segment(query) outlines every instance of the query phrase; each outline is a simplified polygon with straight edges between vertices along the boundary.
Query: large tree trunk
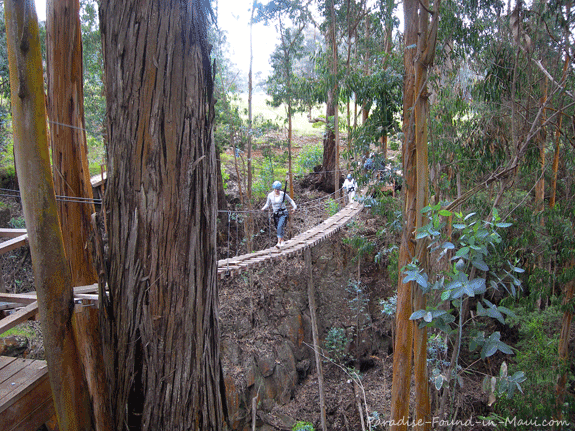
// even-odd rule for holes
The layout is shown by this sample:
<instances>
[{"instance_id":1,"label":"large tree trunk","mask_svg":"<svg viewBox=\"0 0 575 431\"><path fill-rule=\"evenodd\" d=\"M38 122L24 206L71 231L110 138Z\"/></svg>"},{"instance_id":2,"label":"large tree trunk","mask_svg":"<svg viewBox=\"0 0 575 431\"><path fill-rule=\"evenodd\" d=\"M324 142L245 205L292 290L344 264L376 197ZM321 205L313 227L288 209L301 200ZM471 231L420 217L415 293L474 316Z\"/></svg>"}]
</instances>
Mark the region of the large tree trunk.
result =
<instances>
[{"instance_id":1,"label":"large tree trunk","mask_svg":"<svg viewBox=\"0 0 575 431\"><path fill-rule=\"evenodd\" d=\"M337 121L338 92L337 83L337 55L336 38L335 9L334 0L329 3L329 18L330 24L326 31L326 44L329 48L331 53L330 60L330 67L333 81L327 90L326 111L326 120L327 124L323 142L323 160L322 165L324 173L321 179L321 188L327 192L335 192L339 186L337 175L337 160L338 155L337 142L337 135L336 131L338 126ZM333 128L330 124L333 117Z\"/></svg>"},{"instance_id":2,"label":"large tree trunk","mask_svg":"<svg viewBox=\"0 0 575 431\"><path fill-rule=\"evenodd\" d=\"M19 179L22 202L28 232L46 355L54 404L61 430L90 430L92 426L88 393L80 366L79 358L72 331L73 296L69 266L66 261L62 234L59 223L49 157L46 133L45 104L41 55L36 12L31 1L6 0L5 5L5 16L9 63L15 161Z\"/></svg>"},{"instance_id":3,"label":"large tree trunk","mask_svg":"<svg viewBox=\"0 0 575 431\"><path fill-rule=\"evenodd\" d=\"M108 331L106 340L108 376L115 399L112 413L116 430L222 430L224 415L223 383L220 359L217 315L216 212L216 165L212 129L214 112L213 85L207 38L208 3L200 0L126 0L122 2L102 0L100 11L104 52L108 110L108 186L105 199L108 212L109 251L107 256L110 306L105 308Z\"/></svg>"},{"instance_id":4,"label":"large tree trunk","mask_svg":"<svg viewBox=\"0 0 575 431\"><path fill-rule=\"evenodd\" d=\"M331 124L330 118L335 118L335 110L336 106L334 102L334 89L328 89L326 108L326 117L328 122L323 140L323 156L322 167L324 172L322 176L321 185L322 190L331 193L335 191L334 186L335 162L335 154L336 150L335 145L335 131Z\"/></svg>"}]
</instances>

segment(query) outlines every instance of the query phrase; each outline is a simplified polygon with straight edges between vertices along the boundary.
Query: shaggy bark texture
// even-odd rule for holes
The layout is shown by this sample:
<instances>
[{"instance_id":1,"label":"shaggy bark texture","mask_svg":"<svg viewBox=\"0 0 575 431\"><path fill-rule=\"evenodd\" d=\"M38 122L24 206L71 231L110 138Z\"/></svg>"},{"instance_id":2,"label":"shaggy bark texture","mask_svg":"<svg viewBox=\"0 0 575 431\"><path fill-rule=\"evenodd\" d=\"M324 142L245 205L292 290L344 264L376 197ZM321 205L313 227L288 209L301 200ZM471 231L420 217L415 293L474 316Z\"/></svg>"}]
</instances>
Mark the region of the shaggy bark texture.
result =
<instances>
[{"instance_id":1,"label":"shaggy bark texture","mask_svg":"<svg viewBox=\"0 0 575 431\"><path fill-rule=\"evenodd\" d=\"M104 47L108 108L108 153L109 171L106 201L109 238L107 263L110 303L107 309L106 359L112 392L116 397L113 412L116 429L158 430L221 430L224 413L217 317L217 272L215 246L217 178L212 126L214 114L213 85L206 31L209 17L209 2L200 0L128 1L121 2L105 0L101 2L100 17Z\"/></svg>"}]
</instances>

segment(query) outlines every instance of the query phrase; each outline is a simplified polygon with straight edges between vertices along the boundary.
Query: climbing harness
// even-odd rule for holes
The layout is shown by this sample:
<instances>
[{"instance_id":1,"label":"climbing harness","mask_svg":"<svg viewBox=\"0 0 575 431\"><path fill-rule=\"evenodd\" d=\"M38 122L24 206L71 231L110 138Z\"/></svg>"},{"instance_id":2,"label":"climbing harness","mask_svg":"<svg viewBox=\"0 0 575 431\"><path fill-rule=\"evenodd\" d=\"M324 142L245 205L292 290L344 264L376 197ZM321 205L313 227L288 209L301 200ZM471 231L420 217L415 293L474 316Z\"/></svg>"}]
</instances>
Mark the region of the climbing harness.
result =
<instances>
[{"instance_id":1,"label":"climbing harness","mask_svg":"<svg viewBox=\"0 0 575 431\"><path fill-rule=\"evenodd\" d=\"M281 205L280 204L280 209L278 210L273 213L274 219L274 224L276 229L277 229L279 222L280 218L284 216L289 218L289 213L287 209L284 204L287 187L287 180L286 182L284 188Z\"/></svg>"}]
</instances>

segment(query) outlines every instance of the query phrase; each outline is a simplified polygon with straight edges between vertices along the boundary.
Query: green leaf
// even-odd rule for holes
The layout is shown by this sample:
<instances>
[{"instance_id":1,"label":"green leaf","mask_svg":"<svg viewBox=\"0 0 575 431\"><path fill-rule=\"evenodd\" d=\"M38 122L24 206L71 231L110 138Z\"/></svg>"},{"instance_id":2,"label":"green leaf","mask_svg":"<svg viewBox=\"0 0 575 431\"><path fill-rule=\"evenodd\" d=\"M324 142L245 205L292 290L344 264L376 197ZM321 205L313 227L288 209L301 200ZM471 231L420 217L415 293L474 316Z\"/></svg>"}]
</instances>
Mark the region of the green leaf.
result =
<instances>
[{"instance_id":1,"label":"green leaf","mask_svg":"<svg viewBox=\"0 0 575 431\"><path fill-rule=\"evenodd\" d=\"M455 247L453 243L449 242L444 242L442 246L441 247L447 250L454 249Z\"/></svg>"},{"instance_id":2,"label":"green leaf","mask_svg":"<svg viewBox=\"0 0 575 431\"><path fill-rule=\"evenodd\" d=\"M482 389L484 393L489 394L491 391L491 377L487 375L486 375L483 380L482 383Z\"/></svg>"},{"instance_id":3,"label":"green leaf","mask_svg":"<svg viewBox=\"0 0 575 431\"><path fill-rule=\"evenodd\" d=\"M444 301L448 300L450 298L451 292L450 290L446 290L442 292L441 296L441 300Z\"/></svg>"},{"instance_id":4,"label":"green leaf","mask_svg":"<svg viewBox=\"0 0 575 431\"><path fill-rule=\"evenodd\" d=\"M499 223L495 223L495 226L499 228L507 228L513 225L511 224L513 223L501 222L497 222Z\"/></svg>"},{"instance_id":5,"label":"green leaf","mask_svg":"<svg viewBox=\"0 0 575 431\"><path fill-rule=\"evenodd\" d=\"M506 354L510 354L510 355L514 354L514 353L511 347L505 343L501 341L499 341L497 345L498 349L502 352Z\"/></svg>"},{"instance_id":6,"label":"green leaf","mask_svg":"<svg viewBox=\"0 0 575 431\"><path fill-rule=\"evenodd\" d=\"M467 256L470 250L470 248L466 246L457 251L456 256L457 257L462 257Z\"/></svg>"},{"instance_id":7,"label":"green leaf","mask_svg":"<svg viewBox=\"0 0 575 431\"><path fill-rule=\"evenodd\" d=\"M476 214L477 213L473 212L465 216L464 221L468 220L468 219Z\"/></svg>"},{"instance_id":8,"label":"green leaf","mask_svg":"<svg viewBox=\"0 0 575 431\"><path fill-rule=\"evenodd\" d=\"M483 347L481 353L481 358L484 359L491 356L497 352L498 348L497 343L493 342L487 342Z\"/></svg>"},{"instance_id":9,"label":"green leaf","mask_svg":"<svg viewBox=\"0 0 575 431\"><path fill-rule=\"evenodd\" d=\"M443 209L439 211L439 215L442 216L448 217L452 215L452 212L444 209Z\"/></svg>"},{"instance_id":10,"label":"green leaf","mask_svg":"<svg viewBox=\"0 0 575 431\"><path fill-rule=\"evenodd\" d=\"M435 384L436 389L439 390L442 388L443 384L443 377L441 374L436 377L434 382Z\"/></svg>"},{"instance_id":11,"label":"green leaf","mask_svg":"<svg viewBox=\"0 0 575 431\"><path fill-rule=\"evenodd\" d=\"M417 272L415 282L416 280L417 284L421 286L423 290L427 289L428 285L427 280L428 279L427 274L424 274L418 273Z\"/></svg>"},{"instance_id":12,"label":"green leaf","mask_svg":"<svg viewBox=\"0 0 575 431\"><path fill-rule=\"evenodd\" d=\"M508 368L506 363L505 361L501 363L500 370L500 378L507 377L507 372Z\"/></svg>"},{"instance_id":13,"label":"green leaf","mask_svg":"<svg viewBox=\"0 0 575 431\"><path fill-rule=\"evenodd\" d=\"M515 382L517 383L521 383L527 379L524 372L522 371L518 371L513 374L510 379Z\"/></svg>"},{"instance_id":14,"label":"green leaf","mask_svg":"<svg viewBox=\"0 0 575 431\"><path fill-rule=\"evenodd\" d=\"M433 318L433 316L431 312L427 312L424 316L425 317L423 317L425 321L429 323L430 322L432 322Z\"/></svg>"},{"instance_id":15,"label":"green leaf","mask_svg":"<svg viewBox=\"0 0 575 431\"><path fill-rule=\"evenodd\" d=\"M475 278L469 282L469 285L472 289L475 295L479 295L485 293L486 289L486 282L484 278Z\"/></svg>"},{"instance_id":16,"label":"green leaf","mask_svg":"<svg viewBox=\"0 0 575 431\"><path fill-rule=\"evenodd\" d=\"M457 224L453 224L453 228L457 229L462 230L466 228L466 225L465 224L455 223Z\"/></svg>"},{"instance_id":17,"label":"green leaf","mask_svg":"<svg viewBox=\"0 0 575 431\"><path fill-rule=\"evenodd\" d=\"M465 294L471 297L475 297L475 293L470 283L464 283L463 286L463 290Z\"/></svg>"},{"instance_id":18,"label":"green leaf","mask_svg":"<svg viewBox=\"0 0 575 431\"><path fill-rule=\"evenodd\" d=\"M504 318L502 314L495 308L488 308L486 311L486 315L492 318L494 318L496 319L503 324L505 324Z\"/></svg>"},{"instance_id":19,"label":"green leaf","mask_svg":"<svg viewBox=\"0 0 575 431\"><path fill-rule=\"evenodd\" d=\"M431 312L433 316L433 318L437 318L446 314L447 314L447 311L443 310L432 310Z\"/></svg>"},{"instance_id":20,"label":"green leaf","mask_svg":"<svg viewBox=\"0 0 575 431\"><path fill-rule=\"evenodd\" d=\"M410 320L416 320L424 317L427 313L427 311L423 309L422 310L418 310L412 313L412 314L409 319Z\"/></svg>"},{"instance_id":21,"label":"green leaf","mask_svg":"<svg viewBox=\"0 0 575 431\"><path fill-rule=\"evenodd\" d=\"M419 230L417 233L415 238L416 240L428 237L429 235L428 231L426 230Z\"/></svg>"},{"instance_id":22,"label":"green leaf","mask_svg":"<svg viewBox=\"0 0 575 431\"><path fill-rule=\"evenodd\" d=\"M489 271L489 268L485 262L484 262L480 259L475 259L471 261L471 264L479 270L482 271Z\"/></svg>"},{"instance_id":23,"label":"green leaf","mask_svg":"<svg viewBox=\"0 0 575 431\"><path fill-rule=\"evenodd\" d=\"M515 272L519 273L523 273L526 271L522 268L512 266L512 270Z\"/></svg>"},{"instance_id":24,"label":"green leaf","mask_svg":"<svg viewBox=\"0 0 575 431\"><path fill-rule=\"evenodd\" d=\"M463 259L459 259L456 263L455 265L455 269L458 271L463 271L465 268L465 261Z\"/></svg>"},{"instance_id":25,"label":"green leaf","mask_svg":"<svg viewBox=\"0 0 575 431\"><path fill-rule=\"evenodd\" d=\"M515 318L516 316L516 314L511 310L503 306L497 306L498 310L503 313L510 317Z\"/></svg>"},{"instance_id":26,"label":"green leaf","mask_svg":"<svg viewBox=\"0 0 575 431\"><path fill-rule=\"evenodd\" d=\"M508 386L507 390L507 394L506 395L508 399L512 398L515 390L516 389L516 385L512 383Z\"/></svg>"}]
</instances>

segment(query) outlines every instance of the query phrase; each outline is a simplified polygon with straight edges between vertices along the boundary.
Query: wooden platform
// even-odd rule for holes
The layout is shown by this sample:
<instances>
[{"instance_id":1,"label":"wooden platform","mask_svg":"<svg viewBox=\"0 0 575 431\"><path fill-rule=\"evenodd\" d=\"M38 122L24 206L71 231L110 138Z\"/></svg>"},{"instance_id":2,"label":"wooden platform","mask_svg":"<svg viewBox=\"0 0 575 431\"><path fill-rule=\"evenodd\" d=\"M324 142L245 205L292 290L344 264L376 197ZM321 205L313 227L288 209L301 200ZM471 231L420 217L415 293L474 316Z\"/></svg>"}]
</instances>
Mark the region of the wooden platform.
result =
<instances>
[{"instance_id":1,"label":"wooden platform","mask_svg":"<svg viewBox=\"0 0 575 431\"><path fill-rule=\"evenodd\" d=\"M45 361L6 357L0 356L0 431L34 431L52 419L55 413L49 381L47 365Z\"/></svg>"}]
</instances>

